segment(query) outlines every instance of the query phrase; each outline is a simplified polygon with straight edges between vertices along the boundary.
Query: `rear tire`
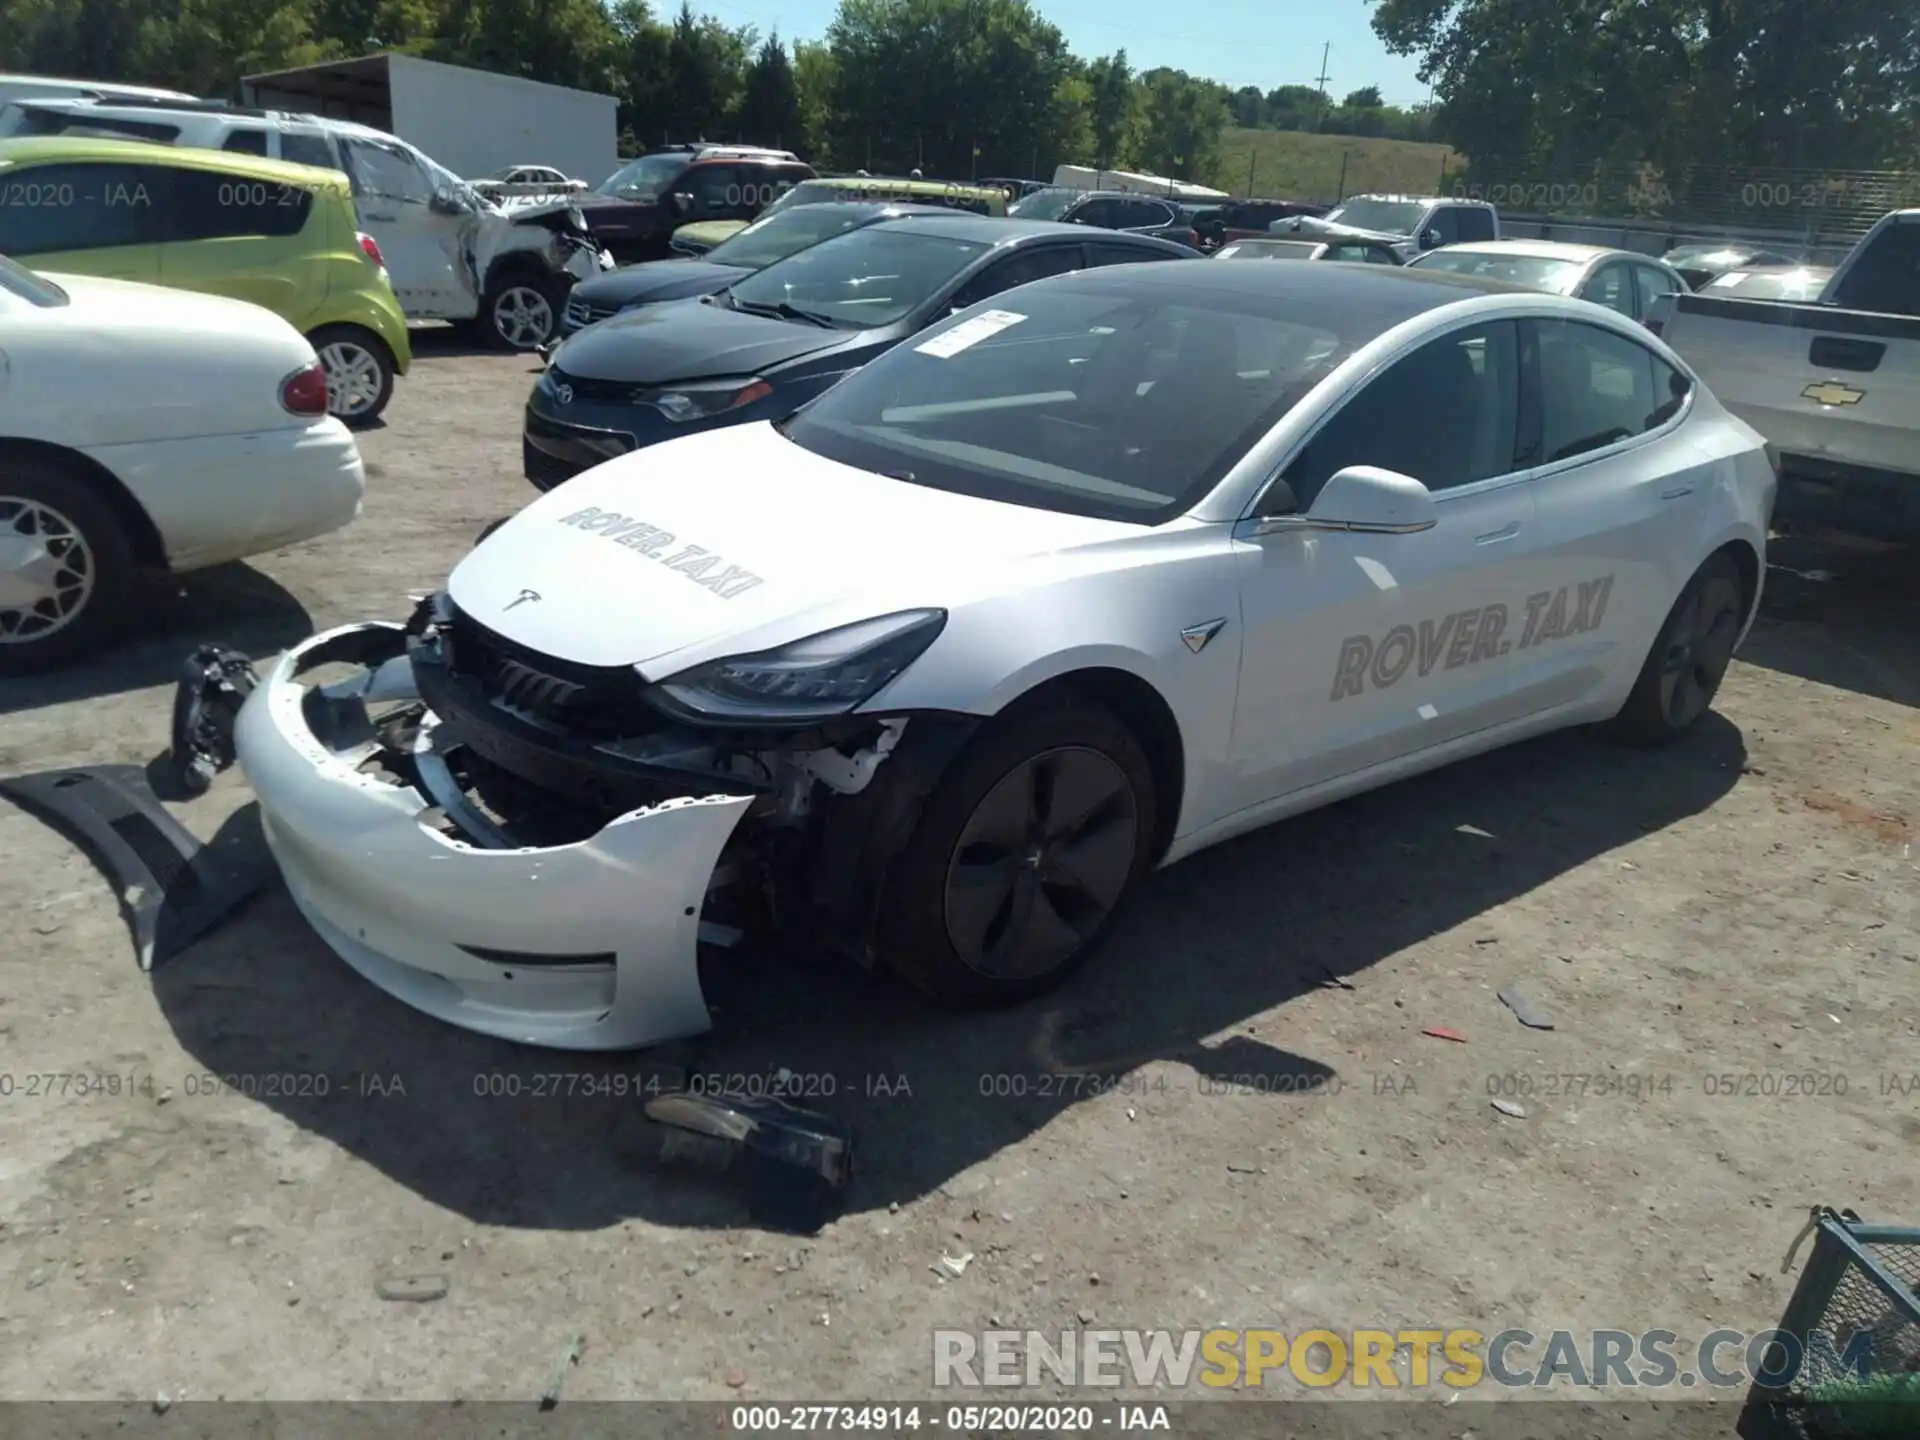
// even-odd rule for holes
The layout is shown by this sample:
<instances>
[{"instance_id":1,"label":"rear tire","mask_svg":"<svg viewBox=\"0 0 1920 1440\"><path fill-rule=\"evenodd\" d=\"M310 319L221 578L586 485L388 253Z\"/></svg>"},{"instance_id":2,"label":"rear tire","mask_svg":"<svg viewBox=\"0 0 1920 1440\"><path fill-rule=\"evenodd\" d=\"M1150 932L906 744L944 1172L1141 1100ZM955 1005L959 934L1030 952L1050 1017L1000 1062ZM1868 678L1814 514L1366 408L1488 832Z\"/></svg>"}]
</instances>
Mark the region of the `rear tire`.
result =
<instances>
[{"instance_id":1,"label":"rear tire","mask_svg":"<svg viewBox=\"0 0 1920 1440\"><path fill-rule=\"evenodd\" d=\"M379 417L391 399L395 376L395 362L391 351L379 337L361 327L341 324L321 327L308 336L327 374L329 414L351 427L363 427Z\"/></svg>"},{"instance_id":2,"label":"rear tire","mask_svg":"<svg viewBox=\"0 0 1920 1440\"><path fill-rule=\"evenodd\" d=\"M1156 793L1148 757L1132 731L1106 710L1072 700L1018 709L997 719L961 754L926 802L918 826L888 874L877 937L887 966L925 995L946 1005L975 1006L1011 1003L1053 987L1085 959L1151 866Z\"/></svg>"},{"instance_id":3,"label":"rear tire","mask_svg":"<svg viewBox=\"0 0 1920 1440\"><path fill-rule=\"evenodd\" d=\"M1710 707L1729 663L1743 623L1745 599L1739 569L1727 554L1715 554L1704 563L1681 592L1648 655L1633 690L1611 725L1615 737L1629 744L1650 747L1668 744L1684 735Z\"/></svg>"},{"instance_id":4,"label":"rear tire","mask_svg":"<svg viewBox=\"0 0 1920 1440\"><path fill-rule=\"evenodd\" d=\"M104 642L127 621L139 580L134 548L111 504L82 478L51 462L0 459L0 675L23 675L53 668Z\"/></svg>"},{"instance_id":5,"label":"rear tire","mask_svg":"<svg viewBox=\"0 0 1920 1440\"><path fill-rule=\"evenodd\" d=\"M526 353L558 336L565 291L554 277L517 269L500 277L489 286L478 319L481 336L490 346L512 352Z\"/></svg>"}]
</instances>

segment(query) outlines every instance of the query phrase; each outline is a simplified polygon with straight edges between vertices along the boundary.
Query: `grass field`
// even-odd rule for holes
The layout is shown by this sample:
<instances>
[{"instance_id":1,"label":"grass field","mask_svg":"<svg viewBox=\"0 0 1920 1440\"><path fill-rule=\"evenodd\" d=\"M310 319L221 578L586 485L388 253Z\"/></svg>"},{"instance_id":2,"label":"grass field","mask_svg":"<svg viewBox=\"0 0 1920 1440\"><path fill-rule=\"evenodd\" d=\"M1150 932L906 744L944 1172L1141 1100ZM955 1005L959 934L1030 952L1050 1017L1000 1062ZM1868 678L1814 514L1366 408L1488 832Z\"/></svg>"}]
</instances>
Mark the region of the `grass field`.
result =
<instances>
[{"instance_id":1,"label":"grass field","mask_svg":"<svg viewBox=\"0 0 1920 1440\"><path fill-rule=\"evenodd\" d=\"M1446 169L1456 168L1462 160L1446 145L1362 137L1230 128L1223 133L1220 163L1207 183L1238 196L1288 198L1330 203L1346 195L1369 192L1434 193Z\"/></svg>"}]
</instances>

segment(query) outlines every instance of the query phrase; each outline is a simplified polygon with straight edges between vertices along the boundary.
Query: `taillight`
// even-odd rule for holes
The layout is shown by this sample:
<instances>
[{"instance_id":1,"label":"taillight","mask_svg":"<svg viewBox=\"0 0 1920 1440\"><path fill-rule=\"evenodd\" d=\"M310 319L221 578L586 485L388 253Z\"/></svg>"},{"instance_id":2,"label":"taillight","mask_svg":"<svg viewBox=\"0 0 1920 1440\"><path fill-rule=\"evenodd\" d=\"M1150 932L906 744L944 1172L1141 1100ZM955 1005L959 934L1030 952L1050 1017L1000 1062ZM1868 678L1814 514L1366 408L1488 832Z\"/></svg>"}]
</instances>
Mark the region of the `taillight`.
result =
<instances>
[{"instance_id":1,"label":"taillight","mask_svg":"<svg viewBox=\"0 0 1920 1440\"><path fill-rule=\"evenodd\" d=\"M280 389L280 402L285 410L297 415L319 416L328 413L328 388L325 370L317 359L309 365L294 372L283 380Z\"/></svg>"},{"instance_id":2,"label":"taillight","mask_svg":"<svg viewBox=\"0 0 1920 1440\"><path fill-rule=\"evenodd\" d=\"M384 258L376 240L370 235L360 231L357 235L358 245L364 255L376 266L384 268Z\"/></svg>"}]
</instances>

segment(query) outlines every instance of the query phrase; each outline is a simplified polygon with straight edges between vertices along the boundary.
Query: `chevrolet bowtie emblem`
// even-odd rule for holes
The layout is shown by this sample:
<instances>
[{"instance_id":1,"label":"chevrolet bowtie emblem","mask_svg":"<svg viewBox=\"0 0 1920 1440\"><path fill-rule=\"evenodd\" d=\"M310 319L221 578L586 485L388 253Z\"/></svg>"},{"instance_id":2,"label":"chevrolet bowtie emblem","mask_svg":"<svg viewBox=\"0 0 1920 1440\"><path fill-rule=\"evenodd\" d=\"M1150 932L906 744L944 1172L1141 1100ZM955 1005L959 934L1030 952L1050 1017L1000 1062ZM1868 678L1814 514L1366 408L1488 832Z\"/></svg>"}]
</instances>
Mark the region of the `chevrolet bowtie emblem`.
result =
<instances>
[{"instance_id":1,"label":"chevrolet bowtie emblem","mask_svg":"<svg viewBox=\"0 0 1920 1440\"><path fill-rule=\"evenodd\" d=\"M1857 404L1867 393L1840 382L1830 380L1808 385L1801 393L1802 397L1830 406L1836 406Z\"/></svg>"},{"instance_id":2,"label":"chevrolet bowtie emblem","mask_svg":"<svg viewBox=\"0 0 1920 1440\"><path fill-rule=\"evenodd\" d=\"M537 591L530 589L522 589L514 600L503 609L510 610L523 603L540 601L542 597Z\"/></svg>"},{"instance_id":3,"label":"chevrolet bowtie emblem","mask_svg":"<svg viewBox=\"0 0 1920 1440\"><path fill-rule=\"evenodd\" d=\"M1224 626L1226 622L1225 618L1219 618L1185 628L1180 633L1181 639L1191 653L1198 654Z\"/></svg>"}]
</instances>

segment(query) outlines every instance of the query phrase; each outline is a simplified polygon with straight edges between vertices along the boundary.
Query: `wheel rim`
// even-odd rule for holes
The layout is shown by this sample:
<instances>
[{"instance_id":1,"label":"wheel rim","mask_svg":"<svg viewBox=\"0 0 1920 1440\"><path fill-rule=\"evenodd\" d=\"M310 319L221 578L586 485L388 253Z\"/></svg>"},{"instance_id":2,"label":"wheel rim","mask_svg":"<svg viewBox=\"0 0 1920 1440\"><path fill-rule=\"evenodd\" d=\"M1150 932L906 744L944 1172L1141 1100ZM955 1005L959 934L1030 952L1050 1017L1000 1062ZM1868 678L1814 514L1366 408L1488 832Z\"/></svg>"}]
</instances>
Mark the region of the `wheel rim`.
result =
<instances>
[{"instance_id":1,"label":"wheel rim","mask_svg":"<svg viewBox=\"0 0 1920 1440\"><path fill-rule=\"evenodd\" d=\"M329 411L339 417L355 417L365 412L377 404L383 385L382 369L378 358L366 347L350 341L336 341L323 347L318 353L327 379Z\"/></svg>"},{"instance_id":2,"label":"wheel rim","mask_svg":"<svg viewBox=\"0 0 1920 1440\"><path fill-rule=\"evenodd\" d=\"M1104 753L1085 747L1062 747L1028 758L1001 779L976 806L955 845L946 876L945 921L949 940L964 965L995 980L1019 980L1043 974L1065 962L1090 940L1117 903L1134 868L1138 837L1138 810L1132 787L1122 767Z\"/></svg>"},{"instance_id":3,"label":"wheel rim","mask_svg":"<svg viewBox=\"0 0 1920 1440\"><path fill-rule=\"evenodd\" d=\"M35 500L0 495L0 645L34 643L68 626L83 612L95 589L96 569L93 553L83 533L62 512Z\"/></svg>"},{"instance_id":4,"label":"wheel rim","mask_svg":"<svg viewBox=\"0 0 1920 1440\"><path fill-rule=\"evenodd\" d=\"M1674 621L1662 661L1660 685L1661 710L1669 724L1679 729L1692 723L1707 709L1731 660L1739 626L1739 597L1732 584L1717 579L1695 593Z\"/></svg>"},{"instance_id":5,"label":"wheel rim","mask_svg":"<svg viewBox=\"0 0 1920 1440\"><path fill-rule=\"evenodd\" d=\"M530 349L546 340L553 326L553 311L546 297L537 290L527 286L513 286L503 291L496 300L493 313L497 330L508 344L519 349Z\"/></svg>"}]
</instances>

